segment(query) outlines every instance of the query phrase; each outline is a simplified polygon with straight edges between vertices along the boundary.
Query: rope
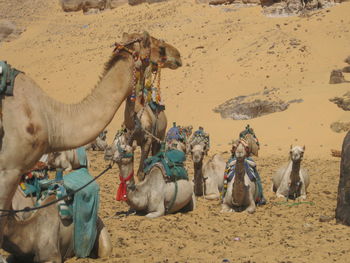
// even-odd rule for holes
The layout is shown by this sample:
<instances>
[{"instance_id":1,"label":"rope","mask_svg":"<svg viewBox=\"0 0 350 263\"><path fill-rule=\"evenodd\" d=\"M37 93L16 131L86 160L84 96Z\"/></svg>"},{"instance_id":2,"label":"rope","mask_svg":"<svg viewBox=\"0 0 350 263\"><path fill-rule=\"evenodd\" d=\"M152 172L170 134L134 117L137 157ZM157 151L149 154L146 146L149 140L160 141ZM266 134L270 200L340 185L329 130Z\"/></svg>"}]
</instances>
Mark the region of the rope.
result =
<instances>
[{"instance_id":1,"label":"rope","mask_svg":"<svg viewBox=\"0 0 350 263\"><path fill-rule=\"evenodd\" d=\"M108 167L97 176L87 183L81 187L77 189L62 197L50 202L40 206L36 207L25 207L24 209L16 210L12 210L0 209L0 212L6 212L6 214L4 214L0 215L0 217L3 217L15 214L22 212L28 212L37 210L45 208L50 206L59 202L75 195L75 194L83 189L99 178L112 168L112 165L110 164L109 163Z\"/></svg>"}]
</instances>

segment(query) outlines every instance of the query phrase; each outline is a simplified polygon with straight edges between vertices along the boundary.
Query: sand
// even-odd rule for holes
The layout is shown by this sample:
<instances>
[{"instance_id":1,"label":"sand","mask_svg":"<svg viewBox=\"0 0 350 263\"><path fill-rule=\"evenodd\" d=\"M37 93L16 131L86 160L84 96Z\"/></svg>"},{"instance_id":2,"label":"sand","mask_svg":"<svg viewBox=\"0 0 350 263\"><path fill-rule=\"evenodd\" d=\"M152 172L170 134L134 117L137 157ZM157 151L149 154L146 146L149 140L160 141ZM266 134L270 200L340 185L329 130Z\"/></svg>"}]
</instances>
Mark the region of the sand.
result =
<instances>
[{"instance_id":1,"label":"sand","mask_svg":"<svg viewBox=\"0 0 350 263\"><path fill-rule=\"evenodd\" d=\"M211 136L212 145L211 154L230 150L229 144L248 123L253 127L262 145L258 162L269 202L267 206L258 209L256 215L236 214L228 215L219 213L220 208L217 202L210 202L199 199L197 211L185 215L177 214L150 221L141 217L113 218L106 221L112 235L114 248L112 259L97 262L218 262L227 257L234 262L345 262L349 249L349 229L335 224L334 220L328 223L317 222L320 215L333 216L336 203L336 190L339 174L339 160L330 157L330 149L340 149L344 133L334 133L330 128L330 124L337 120L350 121L349 114L330 102L329 98L342 95L349 90L349 83L333 85L328 84L331 70L345 67L344 59L350 55L350 2L312 13L307 17L270 18L263 16L259 6L240 8L232 6L218 7L196 4L191 0L174 0L164 3L131 7L126 5L119 8L92 15L62 12L56 1L37 0L32 1L8 1L3 3L0 13L2 18L11 20L26 30L16 40L0 43L0 57L33 78L51 97L66 103L75 103L88 95L98 80L104 65L112 51L111 44L121 39L122 32L138 32L146 30L156 37L164 39L179 49L182 55L184 66L177 70L163 70L162 75L162 92L169 124L175 121L183 125L204 126ZM276 167L286 159L290 144L306 145L306 166L312 175L308 198L314 205L305 204L289 208L284 205L277 205L270 190L270 178ZM260 92L265 89L278 88L277 96L283 100L303 99L302 103L291 104L288 110L254 119L241 121L221 118L213 109L227 100L237 96ZM101 183L102 201L101 213L105 219L119 211L126 211L126 206L112 200L116 187L116 169ZM109 134L114 134L122 122L122 107L108 127ZM97 155L94 174L103 169L102 156ZM92 262L92 260L81 259L76 262ZM350 80L350 74L345 74L345 79ZM233 241L238 236L241 241Z\"/></svg>"}]
</instances>

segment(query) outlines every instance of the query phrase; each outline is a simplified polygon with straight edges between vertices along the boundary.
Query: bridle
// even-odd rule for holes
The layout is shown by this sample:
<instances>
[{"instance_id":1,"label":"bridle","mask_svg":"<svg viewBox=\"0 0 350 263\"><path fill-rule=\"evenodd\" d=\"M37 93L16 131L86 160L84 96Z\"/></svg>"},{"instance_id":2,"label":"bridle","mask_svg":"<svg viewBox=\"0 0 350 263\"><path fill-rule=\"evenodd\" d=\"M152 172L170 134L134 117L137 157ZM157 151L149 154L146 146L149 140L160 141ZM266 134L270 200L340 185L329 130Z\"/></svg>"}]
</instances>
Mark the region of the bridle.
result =
<instances>
[{"instance_id":1,"label":"bridle","mask_svg":"<svg viewBox=\"0 0 350 263\"><path fill-rule=\"evenodd\" d=\"M233 144L231 152L233 153L231 154L235 154L236 150L241 143L245 149L245 150L247 154L248 157L250 154L250 149L248 143L245 139L241 138Z\"/></svg>"}]
</instances>

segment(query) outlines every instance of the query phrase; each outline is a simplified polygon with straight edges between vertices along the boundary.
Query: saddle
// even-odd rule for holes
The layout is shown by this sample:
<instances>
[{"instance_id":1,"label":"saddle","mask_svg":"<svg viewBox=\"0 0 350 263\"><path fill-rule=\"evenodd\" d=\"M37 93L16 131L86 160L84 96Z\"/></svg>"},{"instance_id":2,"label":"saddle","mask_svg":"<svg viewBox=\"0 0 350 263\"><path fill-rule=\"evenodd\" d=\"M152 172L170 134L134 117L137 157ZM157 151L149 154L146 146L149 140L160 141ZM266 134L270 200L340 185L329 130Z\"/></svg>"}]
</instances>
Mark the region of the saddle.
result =
<instances>
[{"instance_id":1,"label":"saddle","mask_svg":"<svg viewBox=\"0 0 350 263\"><path fill-rule=\"evenodd\" d=\"M173 149L166 151L161 151L154 156L150 157L145 160L144 172L147 173L151 170L152 167L156 165L160 165L164 168L166 176L166 181L173 182L179 180L188 180L188 176L187 171L184 166L184 161L185 163L186 158L185 154L181 151Z\"/></svg>"},{"instance_id":2,"label":"saddle","mask_svg":"<svg viewBox=\"0 0 350 263\"><path fill-rule=\"evenodd\" d=\"M11 96L13 96L13 92L14 84L16 78L19 73L24 73L12 67L5 61L0 61L0 95Z\"/></svg>"}]
</instances>

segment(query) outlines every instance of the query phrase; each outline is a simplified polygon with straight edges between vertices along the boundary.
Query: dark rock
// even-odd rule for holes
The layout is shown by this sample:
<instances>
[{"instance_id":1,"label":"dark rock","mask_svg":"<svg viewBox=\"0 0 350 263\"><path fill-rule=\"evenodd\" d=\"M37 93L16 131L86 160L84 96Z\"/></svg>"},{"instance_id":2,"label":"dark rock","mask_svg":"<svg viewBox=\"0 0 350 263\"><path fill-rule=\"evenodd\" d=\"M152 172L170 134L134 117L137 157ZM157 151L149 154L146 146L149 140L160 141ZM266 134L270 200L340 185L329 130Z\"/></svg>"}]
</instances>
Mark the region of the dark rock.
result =
<instances>
[{"instance_id":1,"label":"dark rock","mask_svg":"<svg viewBox=\"0 0 350 263\"><path fill-rule=\"evenodd\" d=\"M337 133L346 132L348 132L350 129L350 122L333 122L330 126L331 130Z\"/></svg>"},{"instance_id":2,"label":"dark rock","mask_svg":"<svg viewBox=\"0 0 350 263\"><path fill-rule=\"evenodd\" d=\"M348 56L345 60L344 62L350 65L350 56Z\"/></svg>"},{"instance_id":3,"label":"dark rock","mask_svg":"<svg viewBox=\"0 0 350 263\"><path fill-rule=\"evenodd\" d=\"M342 71L342 72L346 73L350 73L350 66L347 66L343 68Z\"/></svg>"},{"instance_id":4,"label":"dark rock","mask_svg":"<svg viewBox=\"0 0 350 263\"><path fill-rule=\"evenodd\" d=\"M330 101L334 103L339 107L346 111L350 111L350 92L346 92L342 97L335 97L330 99Z\"/></svg>"},{"instance_id":5,"label":"dark rock","mask_svg":"<svg viewBox=\"0 0 350 263\"><path fill-rule=\"evenodd\" d=\"M346 82L343 74L341 70L333 70L331 73L330 79L329 83L332 84L337 84L341 83Z\"/></svg>"}]
</instances>

